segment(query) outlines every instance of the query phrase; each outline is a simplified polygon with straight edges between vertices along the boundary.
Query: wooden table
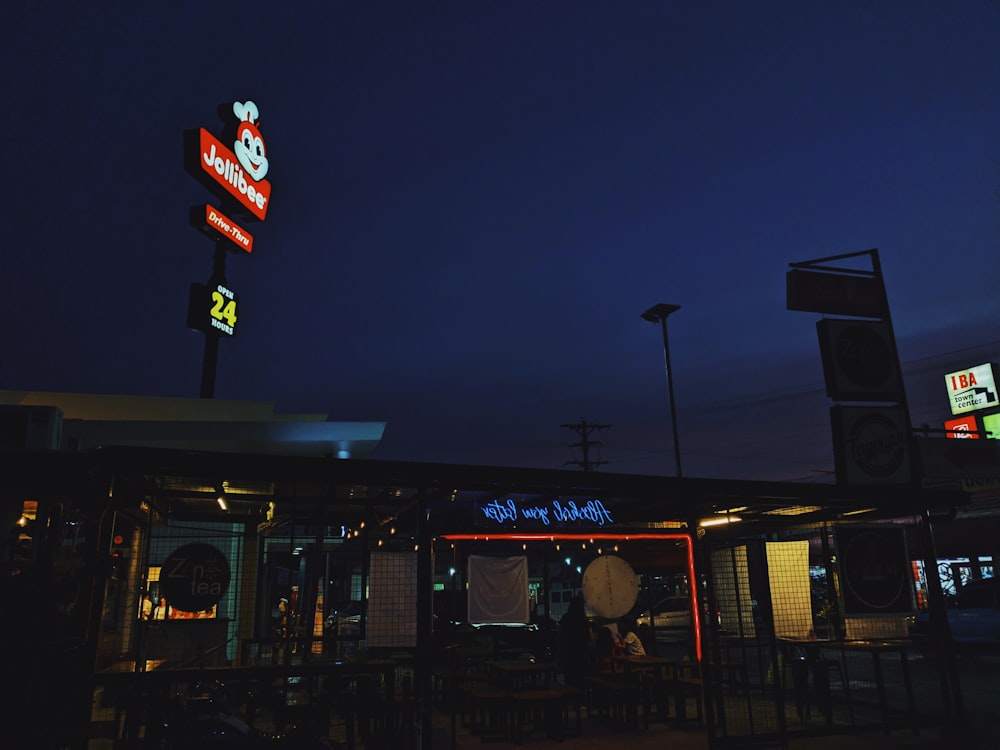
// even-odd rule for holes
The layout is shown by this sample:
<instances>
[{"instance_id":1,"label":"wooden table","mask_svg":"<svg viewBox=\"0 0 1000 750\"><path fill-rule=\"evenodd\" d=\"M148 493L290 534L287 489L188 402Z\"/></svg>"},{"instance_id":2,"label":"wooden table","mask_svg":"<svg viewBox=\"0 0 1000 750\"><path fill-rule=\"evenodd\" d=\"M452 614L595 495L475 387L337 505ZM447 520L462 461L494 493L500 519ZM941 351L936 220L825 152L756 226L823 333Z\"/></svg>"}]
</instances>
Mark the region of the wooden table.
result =
<instances>
[{"instance_id":1,"label":"wooden table","mask_svg":"<svg viewBox=\"0 0 1000 750\"><path fill-rule=\"evenodd\" d=\"M552 738L562 738L565 694L556 683L557 664L553 662L540 662L524 660L497 660L487 662L490 678L490 683L505 693L509 700L512 728L515 741L519 744L523 741L524 725L533 718L536 724L541 720L544 724L546 732Z\"/></svg>"},{"instance_id":2,"label":"wooden table","mask_svg":"<svg viewBox=\"0 0 1000 750\"><path fill-rule=\"evenodd\" d=\"M662 699L658 701L660 717L666 719L669 701L665 698L672 693L677 697L675 709L678 718L683 718L684 713L681 702L684 692L680 683L681 679L691 679L686 670L697 668L697 664L676 659L645 654L647 655L612 655L613 664L621 666L625 676L634 676L638 683L640 700L643 706L644 723L648 728L648 718L651 712L654 694L658 694Z\"/></svg>"},{"instance_id":3,"label":"wooden table","mask_svg":"<svg viewBox=\"0 0 1000 750\"><path fill-rule=\"evenodd\" d=\"M779 642L785 646L788 657L794 658L794 649L801 649L806 668L812 672L817 695L817 704L824 713L828 723L832 723L832 705L827 660L822 657L822 648L844 652L866 653L871 656L877 696L883 722L889 721L889 711L882 660L884 654L894 654L898 656L906 702L906 712L909 717L915 717L915 703L908 661L909 641L904 639L894 640L834 640L799 638L780 638ZM800 683L794 685L799 706L800 715L804 719L802 703L808 703L807 675L799 675ZM841 666L843 682L847 700L850 707L850 682L845 666ZM793 681L796 674L793 669Z\"/></svg>"},{"instance_id":4,"label":"wooden table","mask_svg":"<svg viewBox=\"0 0 1000 750\"><path fill-rule=\"evenodd\" d=\"M487 662L491 682L503 689L513 691L530 688L547 688L555 683L555 676L558 670L558 665L553 662L540 662L524 660L496 660Z\"/></svg>"},{"instance_id":5,"label":"wooden table","mask_svg":"<svg viewBox=\"0 0 1000 750\"><path fill-rule=\"evenodd\" d=\"M839 643L840 647L846 651L869 653L872 657L878 699L883 721L888 721L888 707L882 665L882 654L896 654L899 660L906 699L907 713L910 718L915 718L915 704L908 660L908 653L910 642L906 640L848 640Z\"/></svg>"},{"instance_id":6,"label":"wooden table","mask_svg":"<svg viewBox=\"0 0 1000 750\"><path fill-rule=\"evenodd\" d=\"M396 714L395 691L396 661L387 659L363 661L341 661L317 660L296 664L171 669L165 666L143 672L115 670L95 673L95 684L118 696L167 696L180 693L190 685L220 682L232 687L266 684L288 685L290 678L319 679L342 678L345 683L353 683L358 687L345 710L357 723L364 740L375 721L393 722ZM131 719L127 716L116 720L115 740L131 740ZM140 718L155 698L146 698L144 705L124 707L119 700L114 708L117 715L130 711ZM370 683L373 688L380 684L382 696L377 702L369 695L361 695L361 685ZM354 724L350 719L347 723L347 744L351 748L355 747ZM283 696L279 709L288 707ZM248 706L247 711L257 710Z\"/></svg>"},{"instance_id":7,"label":"wooden table","mask_svg":"<svg viewBox=\"0 0 1000 750\"><path fill-rule=\"evenodd\" d=\"M667 678L676 674L678 668L685 663L680 660L647 654L643 655L621 655L612 655L612 661L623 666L625 672L652 672L662 677Z\"/></svg>"}]
</instances>

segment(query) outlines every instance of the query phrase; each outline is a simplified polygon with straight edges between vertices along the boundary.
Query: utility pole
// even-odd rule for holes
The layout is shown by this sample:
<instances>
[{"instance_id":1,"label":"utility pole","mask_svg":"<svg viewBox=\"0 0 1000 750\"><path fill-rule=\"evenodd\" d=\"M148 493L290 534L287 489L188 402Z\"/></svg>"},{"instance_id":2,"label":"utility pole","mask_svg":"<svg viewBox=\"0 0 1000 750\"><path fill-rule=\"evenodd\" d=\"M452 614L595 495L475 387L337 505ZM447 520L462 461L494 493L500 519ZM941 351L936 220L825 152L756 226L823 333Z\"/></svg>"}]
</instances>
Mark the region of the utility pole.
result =
<instances>
[{"instance_id":1,"label":"utility pole","mask_svg":"<svg viewBox=\"0 0 1000 750\"><path fill-rule=\"evenodd\" d=\"M561 427L575 430L580 436L580 441L570 444L569 448L582 448L582 461L568 461L563 464L580 466L583 471L590 471L597 466L608 462L599 460L591 461L589 457L590 448L602 446L602 442L590 440L590 436L592 432L610 428L609 424L589 424L582 417L580 422L576 424L562 424Z\"/></svg>"}]
</instances>

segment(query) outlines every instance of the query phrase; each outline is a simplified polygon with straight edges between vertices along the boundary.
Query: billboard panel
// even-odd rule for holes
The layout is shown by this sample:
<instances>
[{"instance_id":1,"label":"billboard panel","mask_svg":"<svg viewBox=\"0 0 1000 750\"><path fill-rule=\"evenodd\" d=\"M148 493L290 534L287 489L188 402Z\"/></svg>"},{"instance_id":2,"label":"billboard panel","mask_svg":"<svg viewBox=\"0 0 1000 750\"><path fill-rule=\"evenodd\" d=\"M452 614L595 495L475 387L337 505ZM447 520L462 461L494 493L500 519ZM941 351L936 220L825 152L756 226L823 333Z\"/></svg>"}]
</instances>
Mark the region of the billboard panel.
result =
<instances>
[{"instance_id":1,"label":"billboard panel","mask_svg":"<svg viewBox=\"0 0 1000 750\"><path fill-rule=\"evenodd\" d=\"M950 373L945 375L945 382L948 393L951 413L955 415L988 408L994 408L998 406L998 397L995 377L992 365L987 363L981 365Z\"/></svg>"},{"instance_id":2,"label":"billboard panel","mask_svg":"<svg viewBox=\"0 0 1000 750\"><path fill-rule=\"evenodd\" d=\"M955 439L979 439L979 435L976 417L972 415L970 416L944 421L944 429L946 430L945 437Z\"/></svg>"},{"instance_id":3,"label":"billboard panel","mask_svg":"<svg viewBox=\"0 0 1000 750\"><path fill-rule=\"evenodd\" d=\"M868 401L901 402L903 398L903 386L891 326L887 321L865 321L826 318L818 322L817 327L827 392L832 399L840 401Z\"/></svg>"},{"instance_id":4,"label":"billboard panel","mask_svg":"<svg viewBox=\"0 0 1000 750\"><path fill-rule=\"evenodd\" d=\"M828 273L798 269L792 269L786 273L786 306L789 310L879 318L888 317L888 308L883 286L879 278L844 274Z\"/></svg>"},{"instance_id":5,"label":"billboard panel","mask_svg":"<svg viewBox=\"0 0 1000 750\"><path fill-rule=\"evenodd\" d=\"M913 583L904 529L900 527L838 527L835 531L837 551L840 563L841 591L845 615L910 614L914 608Z\"/></svg>"},{"instance_id":6,"label":"billboard panel","mask_svg":"<svg viewBox=\"0 0 1000 750\"><path fill-rule=\"evenodd\" d=\"M910 440L905 410L901 407L838 406L831 407L836 476L838 483L852 484L897 484L908 483L912 477L912 462Z\"/></svg>"},{"instance_id":7,"label":"billboard panel","mask_svg":"<svg viewBox=\"0 0 1000 750\"><path fill-rule=\"evenodd\" d=\"M1000 440L1000 413L993 413L982 417L983 429L986 439L995 439Z\"/></svg>"}]
</instances>

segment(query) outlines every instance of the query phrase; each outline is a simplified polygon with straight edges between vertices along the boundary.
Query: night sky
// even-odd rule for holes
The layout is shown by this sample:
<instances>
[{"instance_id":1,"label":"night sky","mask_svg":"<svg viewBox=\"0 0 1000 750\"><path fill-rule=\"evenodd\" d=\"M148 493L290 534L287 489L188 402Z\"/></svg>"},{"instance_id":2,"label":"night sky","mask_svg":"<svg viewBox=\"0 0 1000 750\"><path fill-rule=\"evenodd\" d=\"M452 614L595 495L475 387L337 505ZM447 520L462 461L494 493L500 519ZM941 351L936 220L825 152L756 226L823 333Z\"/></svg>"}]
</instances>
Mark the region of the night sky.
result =
<instances>
[{"instance_id":1,"label":"night sky","mask_svg":"<svg viewBox=\"0 0 1000 750\"><path fill-rule=\"evenodd\" d=\"M183 169L183 132L203 127L222 137L217 105L237 100L257 103L273 193L265 222L241 222L254 236L253 252L228 257L225 281L239 296L238 335L220 342L215 398L272 401L281 413L327 413L331 420L388 422L375 458L553 468L581 459L572 422L606 424L590 457L602 472L675 473L661 332L639 315L657 302L681 305L667 324L685 476L832 481L831 427L813 313L786 310L785 275L791 263L878 248L914 424L940 428L949 414L943 374L1000 359L1000 6L995 0L800 2L594 2L55 2L17 3L1 14L0 51L5 90L0 309L5 326L0 389L199 397L205 335L187 328L188 287L211 275L213 244L187 223L189 207L217 200Z\"/></svg>"}]
</instances>

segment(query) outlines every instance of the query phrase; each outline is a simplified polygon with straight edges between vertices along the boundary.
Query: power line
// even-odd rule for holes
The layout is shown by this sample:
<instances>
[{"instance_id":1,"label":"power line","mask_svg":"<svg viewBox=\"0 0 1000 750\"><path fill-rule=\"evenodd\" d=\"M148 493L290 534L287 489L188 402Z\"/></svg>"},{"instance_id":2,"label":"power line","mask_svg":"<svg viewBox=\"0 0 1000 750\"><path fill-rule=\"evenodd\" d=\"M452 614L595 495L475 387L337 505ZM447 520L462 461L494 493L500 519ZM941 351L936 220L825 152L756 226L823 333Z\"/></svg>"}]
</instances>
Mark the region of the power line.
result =
<instances>
[{"instance_id":1,"label":"power line","mask_svg":"<svg viewBox=\"0 0 1000 750\"><path fill-rule=\"evenodd\" d=\"M584 471L590 471L597 466L608 462L600 460L589 460L590 447L600 447L603 443L591 440L590 436L592 432L610 428L609 424L589 424L582 417L580 422L576 424L562 424L561 427L574 430L580 435L580 441L570 444L569 448L582 448L582 460L578 461L574 460L566 461L564 465L577 465Z\"/></svg>"}]
</instances>

